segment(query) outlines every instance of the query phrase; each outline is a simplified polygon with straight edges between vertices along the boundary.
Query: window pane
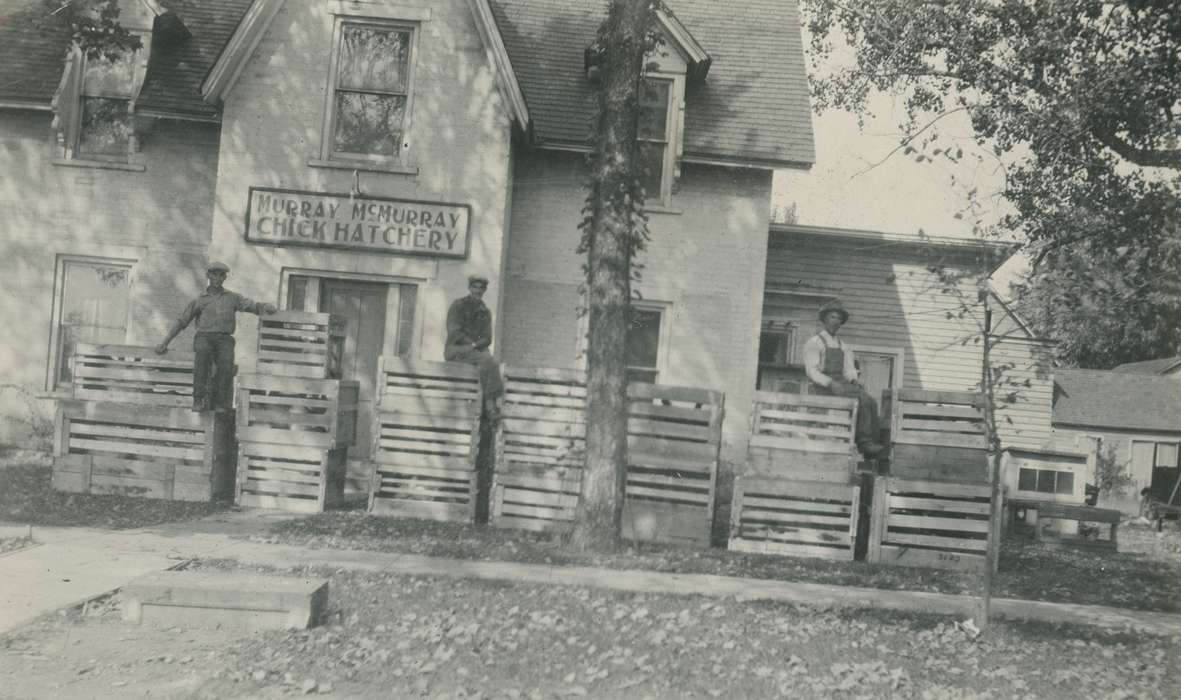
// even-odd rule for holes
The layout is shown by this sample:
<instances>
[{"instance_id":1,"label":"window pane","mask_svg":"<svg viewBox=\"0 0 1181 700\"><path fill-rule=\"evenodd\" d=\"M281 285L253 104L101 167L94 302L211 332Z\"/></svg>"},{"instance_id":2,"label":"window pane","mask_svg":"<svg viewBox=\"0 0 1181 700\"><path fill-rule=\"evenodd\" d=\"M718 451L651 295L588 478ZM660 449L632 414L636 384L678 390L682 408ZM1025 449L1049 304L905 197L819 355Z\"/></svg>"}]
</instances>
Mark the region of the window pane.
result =
<instances>
[{"instance_id":1,"label":"window pane","mask_svg":"<svg viewBox=\"0 0 1181 700\"><path fill-rule=\"evenodd\" d=\"M672 81L655 79L646 79L641 86L640 96L641 112L639 126L639 138L648 140L667 141L667 128L669 95Z\"/></svg>"},{"instance_id":2,"label":"window pane","mask_svg":"<svg viewBox=\"0 0 1181 700\"><path fill-rule=\"evenodd\" d=\"M1056 493L1061 494L1072 494L1074 488L1073 484L1074 474L1069 472L1057 472Z\"/></svg>"},{"instance_id":3,"label":"window pane","mask_svg":"<svg viewBox=\"0 0 1181 700\"><path fill-rule=\"evenodd\" d=\"M85 71L83 89L83 94L90 95L104 95L130 98L133 82L136 51L129 51L122 54L114 63L103 58L87 58L85 65Z\"/></svg>"},{"instance_id":4,"label":"window pane","mask_svg":"<svg viewBox=\"0 0 1181 700\"><path fill-rule=\"evenodd\" d=\"M305 311L309 278L305 276L293 276L289 278L288 289L287 309L298 311Z\"/></svg>"},{"instance_id":5,"label":"window pane","mask_svg":"<svg viewBox=\"0 0 1181 700\"><path fill-rule=\"evenodd\" d=\"M395 156L399 153L401 141L401 131L405 109L405 97L342 92L338 92L336 98L336 111L334 145L334 152Z\"/></svg>"},{"instance_id":6,"label":"window pane","mask_svg":"<svg viewBox=\"0 0 1181 700\"><path fill-rule=\"evenodd\" d=\"M400 288L400 303L398 323L397 352L399 356L407 357L411 354L417 291L417 285L403 284Z\"/></svg>"},{"instance_id":7,"label":"window pane","mask_svg":"<svg viewBox=\"0 0 1181 700\"><path fill-rule=\"evenodd\" d=\"M341 89L405 93L411 30L395 30L355 25L346 25L343 30L337 87Z\"/></svg>"},{"instance_id":8,"label":"window pane","mask_svg":"<svg viewBox=\"0 0 1181 700\"><path fill-rule=\"evenodd\" d=\"M661 317L661 312L656 310L638 309L632 308L631 313L631 322L627 336L627 367L655 369L657 364Z\"/></svg>"},{"instance_id":9,"label":"window pane","mask_svg":"<svg viewBox=\"0 0 1181 700\"><path fill-rule=\"evenodd\" d=\"M1174 467L1178 466L1178 444L1172 444L1158 443L1156 446L1155 467Z\"/></svg>"},{"instance_id":10,"label":"window pane","mask_svg":"<svg viewBox=\"0 0 1181 700\"><path fill-rule=\"evenodd\" d=\"M1018 490L1025 491L1036 491L1037 481L1037 470L1021 468L1019 472Z\"/></svg>"},{"instance_id":11,"label":"window pane","mask_svg":"<svg viewBox=\"0 0 1181 700\"><path fill-rule=\"evenodd\" d=\"M1047 470L1038 470L1037 475L1037 491L1045 493L1055 493L1055 478L1056 472Z\"/></svg>"},{"instance_id":12,"label":"window pane","mask_svg":"<svg viewBox=\"0 0 1181 700\"><path fill-rule=\"evenodd\" d=\"M641 157L644 162L645 170L642 182L646 198L654 200L663 197L662 180L663 176L666 145L651 143L641 143Z\"/></svg>"},{"instance_id":13,"label":"window pane","mask_svg":"<svg viewBox=\"0 0 1181 700\"><path fill-rule=\"evenodd\" d=\"M99 263L76 262L70 261L65 264L59 338L58 381L71 381L68 362L77 343L121 343L125 342L129 303L130 268Z\"/></svg>"},{"instance_id":14,"label":"window pane","mask_svg":"<svg viewBox=\"0 0 1181 700\"><path fill-rule=\"evenodd\" d=\"M119 99L95 98L84 98L78 148L80 153L99 155L127 156L132 132L132 121L128 111L128 101Z\"/></svg>"}]
</instances>

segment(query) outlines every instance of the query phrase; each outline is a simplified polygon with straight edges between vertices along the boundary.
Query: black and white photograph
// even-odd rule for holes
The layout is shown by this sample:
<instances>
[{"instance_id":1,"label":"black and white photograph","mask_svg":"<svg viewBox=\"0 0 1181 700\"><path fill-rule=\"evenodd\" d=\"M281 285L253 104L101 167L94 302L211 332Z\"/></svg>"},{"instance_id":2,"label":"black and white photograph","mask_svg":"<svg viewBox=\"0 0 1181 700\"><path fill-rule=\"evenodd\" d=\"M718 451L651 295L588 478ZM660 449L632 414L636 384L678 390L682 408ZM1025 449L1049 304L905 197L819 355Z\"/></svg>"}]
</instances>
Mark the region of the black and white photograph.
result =
<instances>
[{"instance_id":1,"label":"black and white photograph","mask_svg":"<svg viewBox=\"0 0 1181 700\"><path fill-rule=\"evenodd\" d=\"M701 700L705 699L1128 700L1181 698L1181 6L1174 0L0 0L0 571L0 700L363 698Z\"/></svg>"}]
</instances>

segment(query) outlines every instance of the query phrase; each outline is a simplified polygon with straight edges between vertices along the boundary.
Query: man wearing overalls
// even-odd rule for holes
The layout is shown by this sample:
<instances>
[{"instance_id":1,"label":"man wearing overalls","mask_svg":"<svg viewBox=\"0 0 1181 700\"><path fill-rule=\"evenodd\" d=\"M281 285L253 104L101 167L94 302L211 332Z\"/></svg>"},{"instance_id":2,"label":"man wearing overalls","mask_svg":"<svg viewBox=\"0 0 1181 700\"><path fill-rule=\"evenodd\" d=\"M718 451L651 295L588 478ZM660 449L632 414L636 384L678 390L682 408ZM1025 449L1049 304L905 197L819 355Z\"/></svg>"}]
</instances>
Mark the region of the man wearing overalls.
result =
<instances>
[{"instance_id":1,"label":"man wearing overalls","mask_svg":"<svg viewBox=\"0 0 1181 700\"><path fill-rule=\"evenodd\" d=\"M815 393L856 398L858 402L857 424L855 428L855 441L858 449L866 458L876 458L886 450L879 442L879 423L877 403L858 382L858 375L852 351L847 349L841 340L836 337L839 330L848 320L849 314L840 301L834 300L821 307L818 317L824 329L805 342L803 354L806 373Z\"/></svg>"}]
</instances>

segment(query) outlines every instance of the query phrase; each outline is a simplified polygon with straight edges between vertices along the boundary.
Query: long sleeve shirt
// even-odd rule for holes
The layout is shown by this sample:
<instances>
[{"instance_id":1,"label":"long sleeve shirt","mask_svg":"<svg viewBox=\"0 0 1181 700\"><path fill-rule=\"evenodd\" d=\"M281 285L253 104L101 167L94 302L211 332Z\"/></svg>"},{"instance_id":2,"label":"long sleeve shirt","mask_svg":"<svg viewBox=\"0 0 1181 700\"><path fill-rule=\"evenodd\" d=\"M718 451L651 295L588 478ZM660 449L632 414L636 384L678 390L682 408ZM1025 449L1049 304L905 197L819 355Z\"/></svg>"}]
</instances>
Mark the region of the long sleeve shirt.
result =
<instances>
[{"instance_id":1,"label":"long sleeve shirt","mask_svg":"<svg viewBox=\"0 0 1181 700\"><path fill-rule=\"evenodd\" d=\"M824 367L824 352L826 348L840 349L844 352L843 363L843 378L847 381L855 381L858 377L858 372L855 365L854 354L841 340L831 335L826 330L822 330L804 343L803 356L806 375L811 382L821 386L827 387L835 380L842 377L831 377L823 373Z\"/></svg>"},{"instance_id":2,"label":"long sleeve shirt","mask_svg":"<svg viewBox=\"0 0 1181 700\"><path fill-rule=\"evenodd\" d=\"M452 303L447 314L447 346L475 344L476 349L482 350L489 347L492 342L491 313L482 300L470 296L466 296Z\"/></svg>"},{"instance_id":3,"label":"long sleeve shirt","mask_svg":"<svg viewBox=\"0 0 1181 700\"><path fill-rule=\"evenodd\" d=\"M198 297L188 304L176 321L169 335L174 336L196 321L195 329L197 333L216 333L233 334L236 328L236 313L240 311L261 314L264 304L254 301L240 294L225 289L215 292L206 288Z\"/></svg>"}]
</instances>

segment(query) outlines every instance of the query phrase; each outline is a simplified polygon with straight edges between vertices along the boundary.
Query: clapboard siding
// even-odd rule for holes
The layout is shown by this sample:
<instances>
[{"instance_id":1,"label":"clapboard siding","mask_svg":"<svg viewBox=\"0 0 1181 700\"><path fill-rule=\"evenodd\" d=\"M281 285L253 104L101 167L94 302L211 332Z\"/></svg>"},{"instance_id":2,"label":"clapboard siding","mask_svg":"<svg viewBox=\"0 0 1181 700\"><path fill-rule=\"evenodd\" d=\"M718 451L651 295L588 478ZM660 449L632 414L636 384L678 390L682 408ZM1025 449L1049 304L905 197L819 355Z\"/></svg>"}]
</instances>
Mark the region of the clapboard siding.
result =
<instances>
[{"instance_id":1,"label":"clapboard siding","mask_svg":"<svg viewBox=\"0 0 1181 700\"><path fill-rule=\"evenodd\" d=\"M820 329L815 313L823 296L839 296L853 317L840 336L851 345L896 348L903 352L903 388L949 391L975 390L979 386L982 355L980 340L983 313L976 303L976 279L965 271L975 264L971 252L941 259L945 269L957 271L964 279L949 289L927 268L940 261L939 246L896 245L886 242L841 239L823 240L817 235L773 235L768 254L766 281L768 290L806 290L807 295L767 293L764 301L763 318L798 319L802 342ZM1012 364L1007 378L1017 383L1029 379L1030 387L1021 389L1018 402L998 411L998 429L1005 444L1028 447L1042 444L1051 437L1052 376L1037 365L1048 367L1048 345L1038 341L1008 340L996 346L997 364ZM993 318L1008 319L1003 309L996 308ZM1017 333L1016 324L1009 322L1004 328ZM962 314L964 302L972 305L968 314Z\"/></svg>"}]
</instances>

